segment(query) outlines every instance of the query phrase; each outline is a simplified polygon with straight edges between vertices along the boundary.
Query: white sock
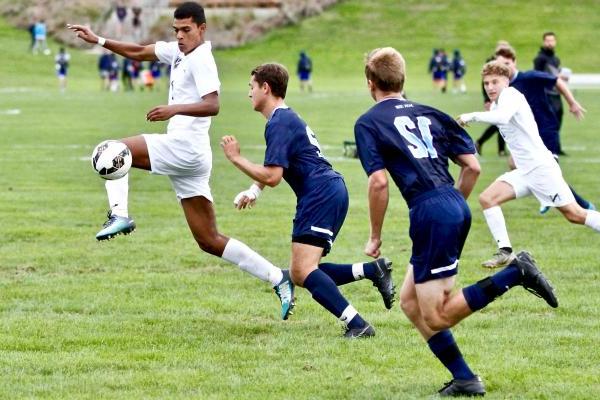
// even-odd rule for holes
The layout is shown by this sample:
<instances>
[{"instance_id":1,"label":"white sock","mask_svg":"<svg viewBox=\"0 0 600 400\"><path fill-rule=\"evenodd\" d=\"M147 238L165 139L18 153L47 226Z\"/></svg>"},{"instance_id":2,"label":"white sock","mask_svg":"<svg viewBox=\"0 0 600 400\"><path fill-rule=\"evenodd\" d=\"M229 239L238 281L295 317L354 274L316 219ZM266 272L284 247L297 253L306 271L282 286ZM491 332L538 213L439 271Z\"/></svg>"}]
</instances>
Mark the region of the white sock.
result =
<instances>
[{"instance_id":1,"label":"white sock","mask_svg":"<svg viewBox=\"0 0 600 400\"><path fill-rule=\"evenodd\" d=\"M358 314L357 310L351 305L348 305L344 310L342 314L339 319L346 325Z\"/></svg>"},{"instance_id":2,"label":"white sock","mask_svg":"<svg viewBox=\"0 0 600 400\"><path fill-rule=\"evenodd\" d=\"M352 264L352 272L355 280L361 280L365 278L364 268L364 264L362 263L354 263L356 264Z\"/></svg>"},{"instance_id":3,"label":"white sock","mask_svg":"<svg viewBox=\"0 0 600 400\"><path fill-rule=\"evenodd\" d=\"M585 221L585 225L595 230L595 231L600 232L600 212L592 210L587 210L587 215Z\"/></svg>"},{"instance_id":4,"label":"white sock","mask_svg":"<svg viewBox=\"0 0 600 400\"><path fill-rule=\"evenodd\" d=\"M106 181L105 186L108 196L109 206L113 214L124 217L128 217L128 173L125 176L119 179Z\"/></svg>"},{"instance_id":5,"label":"white sock","mask_svg":"<svg viewBox=\"0 0 600 400\"><path fill-rule=\"evenodd\" d=\"M239 266L239 268L264 281L269 282L274 286L280 283L283 277L283 271L276 267L267 260L243 243L231 237L225 247L222 257L223 259Z\"/></svg>"},{"instance_id":6,"label":"white sock","mask_svg":"<svg viewBox=\"0 0 600 400\"><path fill-rule=\"evenodd\" d=\"M482 211L486 220L488 226L499 248L506 247L512 248L509 238L504 217L500 206L495 206Z\"/></svg>"}]
</instances>

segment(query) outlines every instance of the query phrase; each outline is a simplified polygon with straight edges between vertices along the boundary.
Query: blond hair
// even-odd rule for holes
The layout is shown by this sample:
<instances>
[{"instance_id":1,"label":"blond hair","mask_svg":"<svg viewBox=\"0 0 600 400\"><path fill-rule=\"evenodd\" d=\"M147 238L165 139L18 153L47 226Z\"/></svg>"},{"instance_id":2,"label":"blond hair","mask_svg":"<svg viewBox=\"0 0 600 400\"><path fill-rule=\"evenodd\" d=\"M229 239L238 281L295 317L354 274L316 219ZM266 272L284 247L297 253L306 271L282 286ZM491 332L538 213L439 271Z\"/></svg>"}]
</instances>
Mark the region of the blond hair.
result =
<instances>
[{"instance_id":1,"label":"blond hair","mask_svg":"<svg viewBox=\"0 0 600 400\"><path fill-rule=\"evenodd\" d=\"M405 61L401 54L395 49L391 47L373 49L367 56L365 62L365 74L368 80L372 81L375 86L380 90L387 92L402 92L406 73Z\"/></svg>"},{"instance_id":2,"label":"blond hair","mask_svg":"<svg viewBox=\"0 0 600 400\"><path fill-rule=\"evenodd\" d=\"M493 75L503 76L510 79L510 71L509 67L502 63L498 61L490 61L483 66L481 73L482 77Z\"/></svg>"}]
</instances>

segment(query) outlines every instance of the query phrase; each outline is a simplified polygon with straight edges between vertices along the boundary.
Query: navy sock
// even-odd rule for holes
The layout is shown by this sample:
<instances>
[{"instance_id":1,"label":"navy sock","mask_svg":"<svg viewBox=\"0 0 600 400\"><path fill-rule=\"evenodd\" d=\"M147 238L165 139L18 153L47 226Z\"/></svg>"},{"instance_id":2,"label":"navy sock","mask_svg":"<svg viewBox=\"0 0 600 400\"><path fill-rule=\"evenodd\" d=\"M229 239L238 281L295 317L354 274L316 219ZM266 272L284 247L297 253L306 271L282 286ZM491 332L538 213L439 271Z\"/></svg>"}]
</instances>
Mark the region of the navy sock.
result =
<instances>
[{"instance_id":1,"label":"navy sock","mask_svg":"<svg viewBox=\"0 0 600 400\"><path fill-rule=\"evenodd\" d=\"M502 295L509 289L517 285L521 282L521 274L517 267L513 265L509 265L504 269L495 274L490 277L481 280L470 286L463 288L463 294L468 305L472 311L477 311L485 307L496 298Z\"/></svg>"},{"instance_id":2,"label":"navy sock","mask_svg":"<svg viewBox=\"0 0 600 400\"><path fill-rule=\"evenodd\" d=\"M319 263L319 269L326 273L336 284L338 286L353 282L357 280L354 276L352 266L352 264ZM375 277L375 262L369 262L363 264L364 277L371 280Z\"/></svg>"},{"instance_id":3,"label":"navy sock","mask_svg":"<svg viewBox=\"0 0 600 400\"><path fill-rule=\"evenodd\" d=\"M432 336L428 341L428 345L433 353L451 373L454 379L471 379L475 377L474 373L471 370L466 363L456 343L450 330L443 330Z\"/></svg>"},{"instance_id":4,"label":"navy sock","mask_svg":"<svg viewBox=\"0 0 600 400\"><path fill-rule=\"evenodd\" d=\"M312 295L313 299L334 315L339 319L342 315L343 311L349 306L348 302L343 296L332 279L324 272L319 269L316 269L307 276L304 282L304 286ZM359 316L361 315L357 314L351 321L348 322L348 328L362 327L367 323Z\"/></svg>"},{"instance_id":5,"label":"navy sock","mask_svg":"<svg viewBox=\"0 0 600 400\"><path fill-rule=\"evenodd\" d=\"M590 203L579 195L576 192L570 185L569 187L570 189L575 198L576 201L578 205L585 209L588 209L590 205Z\"/></svg>"}]
</instances>

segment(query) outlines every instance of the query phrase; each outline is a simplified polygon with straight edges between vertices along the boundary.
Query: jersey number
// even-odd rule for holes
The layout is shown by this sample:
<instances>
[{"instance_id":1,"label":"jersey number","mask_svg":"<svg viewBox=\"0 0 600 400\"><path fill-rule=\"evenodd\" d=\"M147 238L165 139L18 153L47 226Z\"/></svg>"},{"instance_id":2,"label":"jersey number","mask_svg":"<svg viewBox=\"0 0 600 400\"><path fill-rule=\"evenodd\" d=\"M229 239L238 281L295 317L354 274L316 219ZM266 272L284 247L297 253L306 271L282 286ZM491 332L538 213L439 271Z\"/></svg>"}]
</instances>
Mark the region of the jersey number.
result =
<instances>
[{"instance_id":1,"label":"jersey number","mask_svg":"<svg viewBox=\"0 0 600 400\"><path fill-rule=\"evenodd\" d=\"M417 117L418 130L422 138L422 139L410 131L416 129L417 127L413 121L407 116L400 116L395 118L394 123L399 132L409 143L408 147L414 157L418 159L427 157L436 158L438 157L437 152L433 145L433 140L429 126L431 125L430 119L421 116Z\"/></svg>"},{"instance_id":2,"label":"jersey number","mask_svg":"<svg viewBox=\"0 0 600 400\"><path fill-rule=\"evenodd\" d=\"M314 133L311 128L307 125L306 128L306 132L308 139L311 144L317 148L317 153L318 157L323 158L325 158L322 153L321 148L315 134Z\"/></svg>"}]
</instances>

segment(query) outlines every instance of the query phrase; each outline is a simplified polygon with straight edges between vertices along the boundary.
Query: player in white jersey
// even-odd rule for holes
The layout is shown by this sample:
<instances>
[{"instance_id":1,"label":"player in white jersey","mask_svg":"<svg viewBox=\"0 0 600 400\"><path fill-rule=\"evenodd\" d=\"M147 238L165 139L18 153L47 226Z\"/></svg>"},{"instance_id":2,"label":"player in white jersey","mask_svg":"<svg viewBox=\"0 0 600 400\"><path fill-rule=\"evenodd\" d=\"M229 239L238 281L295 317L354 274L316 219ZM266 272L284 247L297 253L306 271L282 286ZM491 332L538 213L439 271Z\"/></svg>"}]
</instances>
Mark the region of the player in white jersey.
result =
<instances>
[{"instance_id":1,"label":"player in white jersey","mask_svg":"<svg viewBox=\"0 0 600 400\"><path fill-rule=\"evenodd\" d=\"M212 156L208 131L211 123L211 116L217 115L219 108L219 92L220 84L210 42L204 40L206 22L203 8L195 2L185 2L175 9L173 26L177 41L142 45L106 39L98 36L87 27L80 25L67 25L80 38L89 43L97 44L125 57L141 61L160 61L171 65L170 85L168 105L160 105L153 108L145 115L148 121L169 121L167 134L146 134L120 139L129 147L133 159L132 166L169 177L194 238L202 250L231 262L258 278L272 284L281 302L281 317L286 320L293 307L293 287L288 271L282 271L244 244L218 232L209 184L212 162ZM99 240L107 240L119 234L127 234L135 229L135 224L128 214L128 175L118 180L106 181L106 188L111 209L104 227L95 237Z\"/></svg>"},{"instance_id":2,"label":"player in white jersey","mask_svg":"<svg viewBox=\"0 0 600 400\"><path fill-rule=\"evenodd\" d=\"M577 204L571 191L563 178L560 167L542 141L531 109L523 94L509 85L510 69L496 60L484 65L482 72L484 87L492 102L491 111L461 114L456 120L463 126L473 121L494 124L498 127L510 150L517 168L502 175L480 194L479 199L486 221L499 249L490 260L485 261L482 265L489 268L506 266L515 258L500 205L513 199L533 194L543 206L556 207L568 221L577 224L584 224L600 232L600 212L584 209Z\"/></svg>"}]
</instances>

